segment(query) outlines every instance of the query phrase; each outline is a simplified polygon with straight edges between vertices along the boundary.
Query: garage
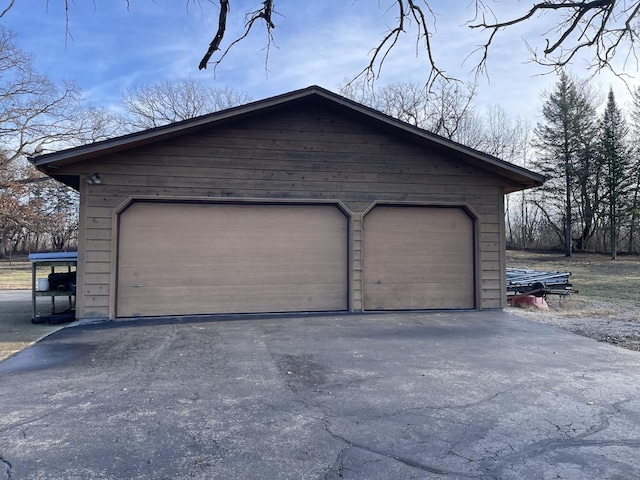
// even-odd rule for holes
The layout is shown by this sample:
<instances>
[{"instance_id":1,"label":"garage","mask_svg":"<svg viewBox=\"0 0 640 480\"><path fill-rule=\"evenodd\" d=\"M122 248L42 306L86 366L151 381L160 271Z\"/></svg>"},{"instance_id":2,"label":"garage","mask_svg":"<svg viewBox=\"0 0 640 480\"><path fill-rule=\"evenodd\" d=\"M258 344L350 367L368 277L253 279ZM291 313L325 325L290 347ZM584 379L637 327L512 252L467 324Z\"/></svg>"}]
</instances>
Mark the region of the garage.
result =
<instances>
[{"instance_id":1,"label":"garage","mask_svg":"<svg viewBox=\"0 0 640 480\"><path fill-rule=\"evenodd\" d=\"M545 177L390 117L317 86L310 87L200 117L33 158L36 168L79 191L77 318L109 319L171 315L448 309L497 309L505 307L505 194L541 185Z\"/></svg>"},{"instance_id":2,"label":"garage","mask_svg":"<svg viewBox=\"0 0 640 480\"><path fill-rule=\"evenodd\" d=\"M118 242L116 315L120 317L228 313L346 311L348 306L348 218L337 205L241 204L214 203L150 202L139 201L131 204L118 215Z\"/></svg>"},{"instance_id":3,"label":"garage","mask_svg":"<svg viewBox=\"0 0 640 480\"><path fill-rule=\"evenodd\" d=\"M364 236L364 310L418 310L441 309L473 309L476 305L475 298L474 221L464 208L454 207L408 206L375 206L364 218L363 228Z\"/></svg>"}]
</instances>

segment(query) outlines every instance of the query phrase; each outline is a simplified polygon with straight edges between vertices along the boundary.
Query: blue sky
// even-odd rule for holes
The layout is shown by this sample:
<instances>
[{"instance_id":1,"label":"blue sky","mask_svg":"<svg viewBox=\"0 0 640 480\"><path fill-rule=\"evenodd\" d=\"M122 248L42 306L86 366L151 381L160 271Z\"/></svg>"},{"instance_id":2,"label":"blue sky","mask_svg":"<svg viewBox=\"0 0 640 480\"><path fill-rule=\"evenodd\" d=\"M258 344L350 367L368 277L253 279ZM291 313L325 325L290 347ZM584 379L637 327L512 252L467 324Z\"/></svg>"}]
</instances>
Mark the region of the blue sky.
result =
<instances>
[{"instance_id":1,"label":"blue sky","mask_svg":"<svg viewBox=\"0 0 640 480\"><path fill-rule=\"evenodd\" d=\"M216 30L218 9L216 0L130 0L128 9L126 0L77 0L70 2L68 36L65 31L65 13L63 0L19 0L2 20L3 25L15 31L20 47L35 54L37 67L54 79L69 78L77 80L88 100L96 105L110 107L117 105L124 89L163 80L176 80L193 77L217 87L230 86L245 90L256 100L314 84L333 90L356 74L368 63L370 50L394 22L395 10L388 11L391 0L327 0L323 1L283 0L274 4L282 16L275 16L276 46L270 53L267 74L265 66L266 33L260 27L233 50L214 74L212 68L198 72L197 66ZM555 83L555 75L540 75L545 69L525 62L529 55L522 37L533 39L548 27L541 18L498 36L490 55L489 78L480 78L478 107L499 104L513 116L525 116L536 122L541 104L540 93ZM451 74L465 80L472 78L473 52L486 36L463 26L472 14L467 1L433 0L429 3L438 15L434 40L436 60ZM405 81L423 82L428 72L424 54L416 57L415 38L409 29L406 37L387 60L380 82ZM260 1L232 0L225 45L242 32L245 12L259 7ZM626 86L610 74L595 76L594 85L606 91L611 83L622 102L626 97ZM522 12L529 5L511 1L496 4L505 16ZM578 75L587 75L578 61L571 69Z\"/></svg>"}]
</instances>

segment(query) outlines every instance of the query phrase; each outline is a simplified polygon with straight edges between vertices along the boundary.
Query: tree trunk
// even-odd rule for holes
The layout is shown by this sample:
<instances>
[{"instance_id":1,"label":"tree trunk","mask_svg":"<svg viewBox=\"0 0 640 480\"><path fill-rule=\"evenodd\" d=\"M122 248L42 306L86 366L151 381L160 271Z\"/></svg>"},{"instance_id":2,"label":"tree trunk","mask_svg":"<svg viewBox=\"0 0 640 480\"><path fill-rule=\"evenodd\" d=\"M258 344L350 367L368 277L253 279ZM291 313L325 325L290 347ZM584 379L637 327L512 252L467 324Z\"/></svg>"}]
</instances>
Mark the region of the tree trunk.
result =
<instances>
[{"instance_id":1,"label":"tree trunk","mask_svg":"<svg viewBox=\"0 0 640 480\"><path fill-rule=\"evenodd\" d=\"M609 214L610 216L610 252L612 261L617 259L617 211L615 204L616 198L614 197L610 202Z\"/></svg>"},{"instance_id":2,"label":"tree trunk","mask_svg":"<svg viewBox=\"0 0 640 480\"><path fill-rule=\"evenodd\" d=\"M571 257L572 243L572 213L571 190L571 181L569 169L569 160L565 159L565 184L566 192L565 227L564 244L566 257Z\"/></svg>"},{"instance_id":3,"label":"tree trunk","mask_svg":"<svg viewBox=\"0 0 640 480\"><path fill-rule=\"evenodd\" d=\"M635 186L633 194L633 198L631 206L631 211L632 213L630 218L629 237L627 252L629 254L634 254L634 242L636 229L637 215L639 205L638 204L638 198L640 187L640 180Z\"/></svg>"},{"instance_id":4,"label":"tree trunk","mask_svg":"<svg viewBox=\"0 0 640 480\"><path fill-rule=\"evenodd\" d=\"M528 216L526 212L527 209L525 191L524 193L524 189L521 193L520 211L521 225L521 240L523 249L527 249L528 245L528 233L527 229L528 225Z\"/></svg>"},{"instance_id":5,"label":"tree trunk","mask_svg":"<svg viewBox=\"0 0 640 480\"><path fill-rule=\"evenodd\" d=\"M7 230L2 230L0 233L0 258L5 258L7 249L8 239L8 234Z\"/></svg>"}]
</instances>

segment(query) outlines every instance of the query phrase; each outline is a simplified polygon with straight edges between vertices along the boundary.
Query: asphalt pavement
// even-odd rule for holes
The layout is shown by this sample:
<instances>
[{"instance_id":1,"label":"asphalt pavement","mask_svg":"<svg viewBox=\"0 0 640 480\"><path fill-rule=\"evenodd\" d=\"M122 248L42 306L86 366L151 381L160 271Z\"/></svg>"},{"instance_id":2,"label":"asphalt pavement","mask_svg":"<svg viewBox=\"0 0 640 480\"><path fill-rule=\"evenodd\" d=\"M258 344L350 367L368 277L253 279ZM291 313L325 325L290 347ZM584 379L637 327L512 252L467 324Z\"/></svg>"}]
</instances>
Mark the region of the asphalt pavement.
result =
<instances>
[{"instance_id":1,"label":"asphalt pavement","mask_svg":"<svg viewBox=\"0 0 640 480\"><path fill-rule=\"evenodd\" d=\"M31 290L0 290L0 361L11 356L61 328L61 325L33 324L31 320L33 315L32 298ZM37 312L46 315L51 313L50 298L38 298Z\"/></svg>"},{"instance_id":2,"label":"asphalt pavement","mask_svg":"<svg viewBox=\"0 0 640 480\"><path fill-rule=\"evenodd\" d=\"M566 479L640 479L640 354L495 311L475 312L308 316L225 319L210 317L124 321L66 327L0 364L0 479Z\"/></svg>"}]
</instances>

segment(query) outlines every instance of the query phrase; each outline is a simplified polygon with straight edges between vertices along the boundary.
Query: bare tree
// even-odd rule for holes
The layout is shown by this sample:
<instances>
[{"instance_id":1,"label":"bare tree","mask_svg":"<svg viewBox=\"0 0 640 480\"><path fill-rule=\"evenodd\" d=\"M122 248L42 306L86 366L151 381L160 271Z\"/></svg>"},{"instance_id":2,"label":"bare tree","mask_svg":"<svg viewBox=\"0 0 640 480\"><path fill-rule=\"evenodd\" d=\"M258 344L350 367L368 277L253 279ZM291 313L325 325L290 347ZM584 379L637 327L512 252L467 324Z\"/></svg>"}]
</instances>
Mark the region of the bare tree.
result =
<instances>
[{"instance_id":1,"label":"bare tree","mask_svg":"<svg viewBox=\"0 0 640 480\"><path fill-rule=\"evenodd\" d=\"M17 47L11 32L0 26L0 257L4 254L6 244L10 237L35 231L44 232L44 217L50 225L54 218L62 219L60 207L54 212L46 210L51 194L46 197L41 194L46 178L26 162L26 156L33 156L52 150L103 139L113 135L118 128L111 115L104 110L85 106L82 102L80 92L72 82L55 83L34 69L33 56ZM56 196L66 195L73 199L75 194L62 192L66 187L55 184Z\"/></svg>"},{"instance_id":2,"label":"bare tree","mask_svg":"<svg viewBox=\"0 0 640 480\"><path fill-rule=\"evenodd\" d=\"M478 130L481 141L478 149L504 160L528 168L529 164L531 136L533 129L528 121L520 117L512 119L500 106L494 105L487 108L480 120ZM505 202L505 218L508 242L511 247L524 248L530 248L536 239L540 221L540 213L531 200L531 194L526 189L519 192L506 195Z\"/></svg>"},{"instance_id":3,"label":"bare tree","mask_svg":"<svg viewBox=\"0 0 640 480\"><path fill-rule=\"evenodd\" d=\"M476 94L475 85L468 86L459 82L449 82L441 78L429 88L410 82L393 83L377 88L362 79L358 82L349 82L342 87L340 91L346 97L364 104L400 120L472 147L480 146L482 140L477 136L477 121L474 110L473 101Z\"/></svg>"},{"instance_id":4,"label":"bare tree","mask_svg":"<svg viewBox=\"0 0 640 480\"><path fill-rule=\"evenodd\" d=\"M156 127L244 104L251 101L251 97L245 91L228 88L212 88L197 80L189 79L177 82L165 81L149 85L143 85L133 89L125 91L122 96L122 102L127 115L125 122L131 130L140 130Z\"/></svg>"},{"instance_id":5,"label":"bare tree","mask_svg":"<svg viewBox=\"0 0 640 480\"><path fill-rule=\"evenodd\" d=\"M480 49L482 54L475 68L478 74L485 73L490 48L497 35L504 30L544 17L546 31L552 38L543 38L544 47L541 51L534 45L528 44L534 62L557 69L565 66L581 53L586 53L592 58L591 67L596 71L606 68L613 70L612 61L621 49L624 55L635 57L634 42L638 39L640 11L640 1L620 0L583 0L579 1L547 0L537 1L520 15L499 20L494 12L492 5L484 0L475 0L467 6L473 16L467 27L477 29L487 32L488 37ZM385 61L402 36L407 34L408 27L413 27L417 49L425 52L431 69L426 84L430 85L440 78L449 79L437 58L435 41L437 13L431 2L426 0L390 0L386 2L379 2L377 8L385 10L396 9L395 22L372 49L370 61L359 75L370 79L377 78ZM245 33L231 42L213 64L218 65L226 56L232 47L245 38L257 23L266 28L268 41L267 51L273 40L273 31L276 27L273 18L276 13L273 0L264 0L260 8L246 14ZM219 0L220 7L217 31L205 55L199 65L200 69L206 68L213 54L220 49L224 38L230 6L230 0Z\"/></svg>"},{"instance_id":6,"label":"bare tree","mask_svg":"<svg viewBox=\"0 0 640 480\"><path fill-rule=\"evenodd\" d=\"M473 103L477 93L475 84L467 85L460 82L451 82L441 79L431 85L430 90L433 96L434 104L432 119L434 123L431 129L436 133L450 139L456 140L470 147L479 147L479 139L473 135L475 109Z\"/></svg>"},{"instance_id":7,"label":"bare tree","mask_svg":"<svg viewBox=\"0 0 640 480\"><path fill-rule=\"evenodd\" d=\"M114 123L109 120L107 111L94 108L88 108L82 103L79 89L73 82L63 81L57 84L35 70L33 56L16 46L12 32L0 27L0 141L4 154L0 159L0 169L24 156L37 154L64 146L72 146L92 140L105 138L112 133Z\"/></svg>"},{"instance_id":8,"label":"bare tree","mask_svg":"<svg viewBox=\"0 0 640 480\"><path fill-rule=\"evenodd\" d=\"M533 23L540 22L545 32L538 39L529 40L527 44L532 56L531 60L554 69L562 68L581 54L591 58L591 67L595 71L607 68L619 74L611 64L616 55L637 60L634 49L638 37L640 14L640 0L536 0L531 6L523 7L520 14L502 14L496 13L501 5L514 4L505 0L473 0L465 6L469 13L467 27L484 33L487 37L481 43L475 69L478 74L485 74L490 51L495 39L504 31ZM358 76L371 80L378 77L385 61L401 39L407 35L416 40L416 52L425 52L430 71L426 84L430 85L440 78L449 79L438 57L447 49L437 39L436 19L438 15L436 2L429 0L385 0L371 6L382 12L395 12L395 18L389 25L387 15L379 15L387 30L372 48L370 59ZM265 49L267 62L274 39L277 14L274 0L263 0L257 9L231 9L232 0L208 0L218 5L217 28L209 45L199 64L199 70L211 65L215 67L223 61L238 43L243 41L255 28L264 28L267 40ZM244 16L245 24L243 33L229 42L225 38L231 14ZM4 8L0 10L0 18L14 7L15 0L3 0ZM68 16L74 2L64 0L68 23ZM186 0L186 5L199 4L202 0ZM123 0L128 9L129 0Z\"/></svg>"},{"instance_id":9,"label":"bare tree","mask_svg":"<svg viewBox=\"0 0 640 480\"><path fill-rule=\"evenodd\" d=\"M530 135L533 129L528 120L518 117L514 119L509 116L506 111L498 105L488 106L481 120L483 141L479 148L483 151L506 161L517 163L523 166L528 153L530 141Z\"/></svg>"},{"instance_id":10,"label":"bare tree","mask_svg":"<svg viewBox=\"0 0 640 480\"><path fill-rule=\"evenodd\" d=\"M410 82L402 82L392 83L378 89L363 81L358 82L348 82L340 89L341 95L371 107L381 112L412 125L422 128L429 128L431 111L430 95L426 87Z\"/></svg>"}]
</instances>

